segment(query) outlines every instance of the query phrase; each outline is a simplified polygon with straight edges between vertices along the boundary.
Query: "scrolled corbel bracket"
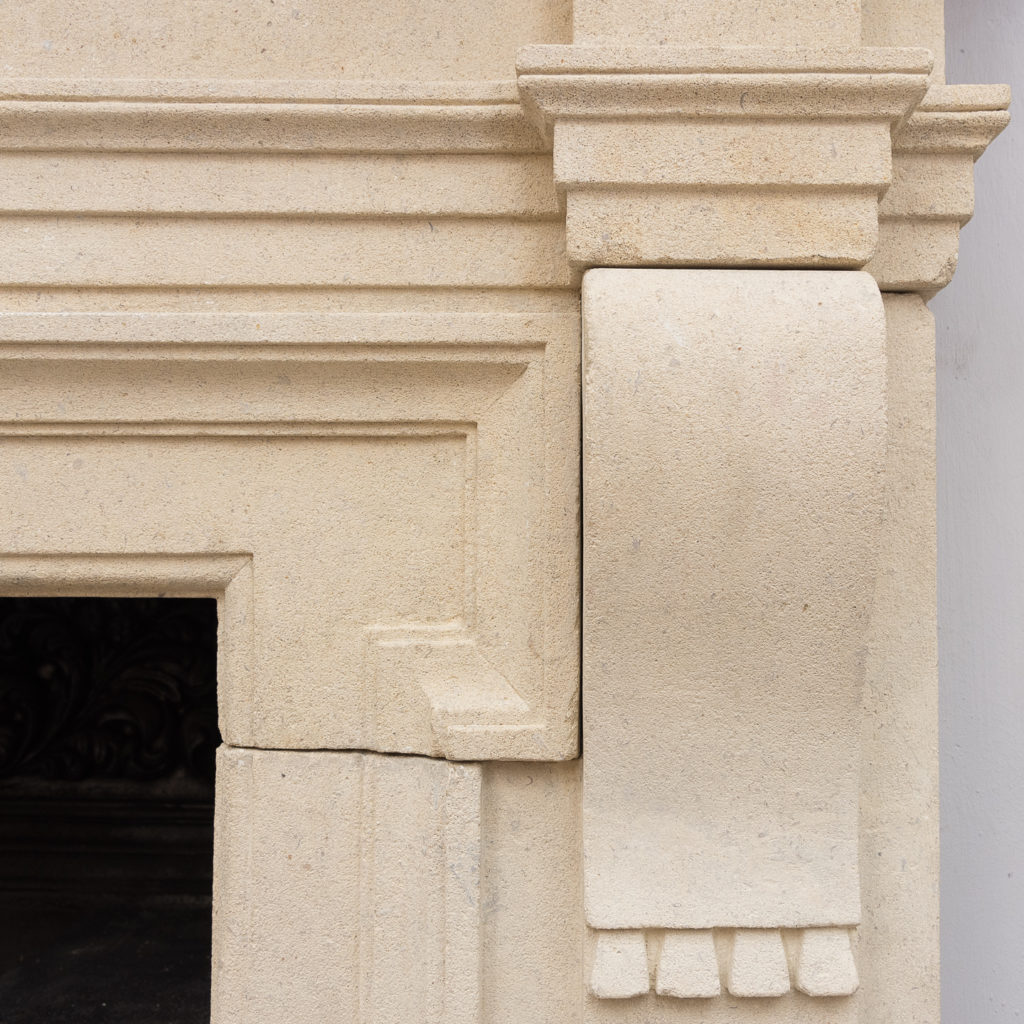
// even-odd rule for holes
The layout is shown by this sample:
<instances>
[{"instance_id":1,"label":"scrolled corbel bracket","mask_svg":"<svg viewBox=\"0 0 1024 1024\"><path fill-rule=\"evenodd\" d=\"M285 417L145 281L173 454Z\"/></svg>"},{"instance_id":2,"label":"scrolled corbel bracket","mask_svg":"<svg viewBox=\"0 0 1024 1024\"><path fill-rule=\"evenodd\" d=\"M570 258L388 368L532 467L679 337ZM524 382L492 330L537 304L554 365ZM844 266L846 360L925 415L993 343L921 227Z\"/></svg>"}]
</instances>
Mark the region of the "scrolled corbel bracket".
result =
<instances>
[{"instance_id":1,"label":"scrolled corbel bracket","mask_svg":"<svg viewBox=\"0 0 1024 1024\"><path fill-rule=\"evenodd\" d=\"M721 967L721 990L739 996L851 995L858 983L849 936L860 920L859 827L862 698L868 626L878 568L886 436L886 328L881 296L870 274L845 271L598 269L584 275L584 721L584 903L594 957L588 985L594 998L623 998L649 991L641 965L644 934L660 941L658 993L683 998L712 998Z\"/></svg>"}]
</instances>

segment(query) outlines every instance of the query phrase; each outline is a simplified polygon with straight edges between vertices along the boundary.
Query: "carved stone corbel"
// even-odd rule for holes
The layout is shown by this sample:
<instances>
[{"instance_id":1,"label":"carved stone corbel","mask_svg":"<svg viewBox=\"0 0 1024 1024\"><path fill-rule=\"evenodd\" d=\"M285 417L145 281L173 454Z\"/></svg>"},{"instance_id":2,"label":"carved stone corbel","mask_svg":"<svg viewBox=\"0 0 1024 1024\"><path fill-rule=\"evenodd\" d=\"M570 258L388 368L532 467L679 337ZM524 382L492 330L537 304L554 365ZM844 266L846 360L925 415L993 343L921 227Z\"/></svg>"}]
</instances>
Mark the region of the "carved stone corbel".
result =
<instances>
[{"instance_id":1,"label":"carved stone corbel","mask_svg":"<svg viewBox=\"0 0 1024 1024\"><path fill-rule=\"evenodd\" d=\"M584 286L584 879L586 920L596 934L589 984L594 995L623 997L647 991L647 942L660 941L655 981L659 993L680 997L715 996L717 956L723 957L722 988L735 996L779 996L794 986L811 995L849 995L857 985L848 931L860 921L858 850L860 715L866 638L877 564L885 447L885 325L880 295L868 274L843 272L597 270L587 273Z\"/></svg>"}]
</instances>

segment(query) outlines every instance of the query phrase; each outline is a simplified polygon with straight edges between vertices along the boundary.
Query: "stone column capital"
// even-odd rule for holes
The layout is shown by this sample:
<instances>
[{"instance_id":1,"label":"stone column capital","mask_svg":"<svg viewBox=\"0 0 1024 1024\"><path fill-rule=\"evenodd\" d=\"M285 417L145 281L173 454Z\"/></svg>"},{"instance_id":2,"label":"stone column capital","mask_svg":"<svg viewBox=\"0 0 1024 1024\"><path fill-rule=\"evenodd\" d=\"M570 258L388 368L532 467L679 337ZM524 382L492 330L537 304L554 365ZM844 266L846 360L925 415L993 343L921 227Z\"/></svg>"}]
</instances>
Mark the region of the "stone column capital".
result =
<instances>
[{"instance_id":1,"label":"stone column capital","mask_svg":"<svg viewBox=\"0 0 1024 1024\"><path fill-rule=\"evenodd\" d=\"M973 164L1009 123L1010 87L1003 85L951 85L933 84L911 116L901 123L893 134L894 182L879 206L879 247L868 268L884 291L915 291L930 297L950 283L956 268L960 228L970 220L974 209Z\"/></svg>"},{"instance_id":2,"label":"stone column capital","mask_svg":"<svg viewBox=\"0 0 1024 1024\"><path fill-rule=\"evenodd\" d=\"M565 192L568 258L577 266L749 266L858 268L868 262L876 248L878 203L891 182L891 129L901 124L924 97L932 64L929 50L897 48L780 49L755 47L689 49L672 47L532 46L519 51L519 88L525 106L553 142L555 182Z\"/></svg>"}]
</instances>

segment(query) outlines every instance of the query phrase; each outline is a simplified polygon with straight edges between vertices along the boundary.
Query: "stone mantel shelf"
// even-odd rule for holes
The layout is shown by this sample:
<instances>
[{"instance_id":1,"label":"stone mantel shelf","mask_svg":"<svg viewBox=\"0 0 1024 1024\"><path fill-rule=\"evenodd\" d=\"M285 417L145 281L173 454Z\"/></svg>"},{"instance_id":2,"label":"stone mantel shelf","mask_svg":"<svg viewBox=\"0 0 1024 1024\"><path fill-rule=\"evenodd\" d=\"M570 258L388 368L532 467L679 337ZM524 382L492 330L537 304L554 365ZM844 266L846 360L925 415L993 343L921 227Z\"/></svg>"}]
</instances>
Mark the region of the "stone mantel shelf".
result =
<instances>
[{"instance_id":1,"label":"stone mantel shelf","mask_svg":"<svg viewBox=\"0 0 1024 1024\"><path fill-rule=\"evenodd\" d=\"M64 79L32 78L0 78L0 100L68 102L220 102L290 104L356 104L471 105L516 103L518 99L515 79L468 81L363 81L348 79L316 80L311 79L289 80L200 78L194 79L114 79L100 78Z\"/></svg>"}]
</instances>

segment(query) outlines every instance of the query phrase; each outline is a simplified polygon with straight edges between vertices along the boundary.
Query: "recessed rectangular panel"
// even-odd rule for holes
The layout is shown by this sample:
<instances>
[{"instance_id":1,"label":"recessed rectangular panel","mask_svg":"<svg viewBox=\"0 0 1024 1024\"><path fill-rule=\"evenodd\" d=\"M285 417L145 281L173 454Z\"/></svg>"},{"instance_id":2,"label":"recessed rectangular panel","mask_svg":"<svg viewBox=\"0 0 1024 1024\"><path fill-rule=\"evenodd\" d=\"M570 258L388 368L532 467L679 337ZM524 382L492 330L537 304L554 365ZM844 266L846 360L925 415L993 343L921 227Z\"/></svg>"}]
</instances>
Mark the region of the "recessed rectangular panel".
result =
<instances>
[{"instance_id":1,"label":"recessed rectangular panel","mask_svg":"<svg viewBox=\"0 0 1024 1024\"><path fill-rule=\"evenodd\" d=\"M241 746L372 749L470 759L562 759L576 755L578 740L578 458L577 323L567 316L420 314L215 314L0 316L0 478L8 501L1 510L0 584L18 593L154 596L165 593L220 597L220 719L226 740Z\"/></svg>"},{"instance_id":2,"label":"recessed rectangular panel","mask_svg":"<svg viewBox=\"0 0 1024 1024\"><path fill-rule=\"evenodd\" d=\"M468 428L350 427L332 436L278 436L260 439L224 436L63 438L58 444L42 439L10 438L5 442L4 489L18 526L19 549L113 552L127 545L160 553L202 551L254 553L255 678L223 680L226 731L237 733L243 721L256 739L276 746L361 746L364 631L378 625L465 625L472 612L473 446Z\"/></svg>"}]
</instances>

